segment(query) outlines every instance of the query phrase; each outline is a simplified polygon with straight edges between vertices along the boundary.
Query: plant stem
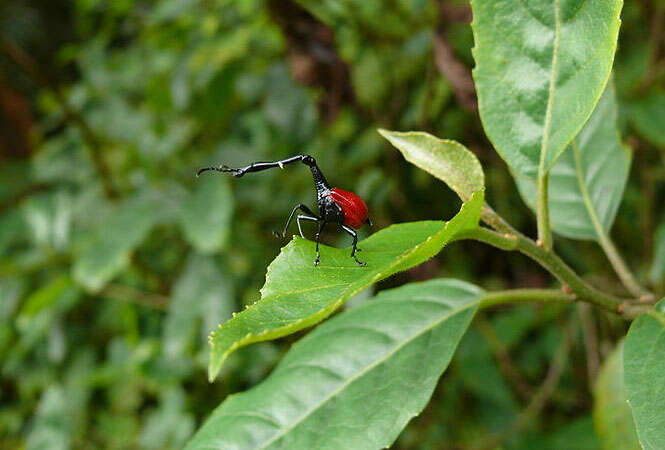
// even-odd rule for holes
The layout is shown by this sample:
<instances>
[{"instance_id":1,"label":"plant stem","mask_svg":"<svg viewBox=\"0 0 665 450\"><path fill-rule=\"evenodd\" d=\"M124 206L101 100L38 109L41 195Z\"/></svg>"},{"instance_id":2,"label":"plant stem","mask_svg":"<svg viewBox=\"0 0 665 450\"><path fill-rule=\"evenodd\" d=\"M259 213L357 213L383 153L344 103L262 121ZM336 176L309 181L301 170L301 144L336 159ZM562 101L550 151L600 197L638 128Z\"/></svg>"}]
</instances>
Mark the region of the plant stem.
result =
<instances>
[{"instance_id":1,"label":"plant stem","mask_svg":"<svg viewBox=\"0 0 665 450\"><path fill-rule=\"evenodd\" d=\"M490 346L499 369L504 377L509 380L515 391L519 395L521 399L525 401L531 398L532 394L531 388L520 371L512 361L508 347L497 334L489 320L482 314L477 314L474 318L474 325Z\"/></svg>"},{"instance_id":2,"label":"plant stem","mask_svg":"<svg viewBox=\"0 0 665 450\"><path fill-rule=\"evenodd\" d=\"M616 314L625 315L625 310L621 306L624 300L598 290L584 281L557 255L550 250L545 249L523 235L501 234L482 227L478 227L456 235L456 240L463 239L472 239L487 243L503 250L516 250L526 255L537 262L551 273L574 293L577 299L591 303Z\"/></svg>"},{"instance_id":3,"label":"plant stem","mask_svg":"<svg viewBox=\"0 0 665 450\"><path fill-rule=\"evenodd\" d=\"M572 344L576 335L575 322L570 319L564 331L563 338L558 348L548 369L545 379L525 409L519 414L517 418L510 427L492 438L479 448L488 450L500 447L501 443L520 431L534 420L542 411L555 391L565 367Z\"/></svg>"},{"instance_id":4,"label":"plant stem","mask_svg":"<svg viewBox=\"0 0 665 450\"><path fill-rule=\"evenodd\" d=\"M485 204L481 211L481 220L491 227L495 230L501 233L514 234L516 235L520 233L515 229L502 217L493 210L489 205Z\"/></svg>"},{"instance_id":5,"label":"plant stem","mask_svg":"<svg viewBox=\"0 0 665 450\"><path fill-rule=\"evenodd\" d=\"M483 309L499 305L528 303L541 302L567 303L575 301L575 296L566 293L558 289L546 289L525 288L491 292L486 293L481 299L480 308Z\"/></svg>"},{"instance_id":6,"label":"plant stem","mask_svg":"<svg viewBox=\"0 0 665 450\"><path fill-rule=\"evenodd\" d=\"M550 250L552 247L552 236L550 227L549 206L549 197L548 193L549 183L549 176L547 172L538 175L538 191L537 214L538 241L545 250Z\"/></svg>"},{"instance_id":7,"label":"plant stem","mask_svg":"<svg viewBox=\"0 0 665 450\"><path fill-rule=\"evenodd\" d=\"M650 294L643 288L642 288L633 275L604 229L599 219L594 205L587 187L582 167L582 158L580 150L576 140L573 140L571 152L573 152L579 188L588 214L595 231L599 243L618 276L623 284L631 294L638 297Z\"/></svg>"}]
</instances>

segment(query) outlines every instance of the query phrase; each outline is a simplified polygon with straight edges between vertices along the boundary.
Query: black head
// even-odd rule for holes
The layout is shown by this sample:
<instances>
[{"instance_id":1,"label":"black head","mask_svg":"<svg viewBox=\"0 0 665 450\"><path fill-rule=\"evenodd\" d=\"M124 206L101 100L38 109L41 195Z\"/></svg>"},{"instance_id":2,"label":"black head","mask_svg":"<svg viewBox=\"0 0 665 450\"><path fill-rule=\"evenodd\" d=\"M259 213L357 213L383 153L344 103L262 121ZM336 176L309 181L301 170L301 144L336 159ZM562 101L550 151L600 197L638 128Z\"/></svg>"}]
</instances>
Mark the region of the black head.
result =
<instances>
[{"instance_id":1,"label":"black head","mask_svg":"<svg viewBox=\"0 0 665 450\"><path fill-rule=\"evenodd\" d=\"M316 161L312 156L308 155L304 155L301 162L310 167L312 167L316 166Z\"/></svg>"}]
</instances>

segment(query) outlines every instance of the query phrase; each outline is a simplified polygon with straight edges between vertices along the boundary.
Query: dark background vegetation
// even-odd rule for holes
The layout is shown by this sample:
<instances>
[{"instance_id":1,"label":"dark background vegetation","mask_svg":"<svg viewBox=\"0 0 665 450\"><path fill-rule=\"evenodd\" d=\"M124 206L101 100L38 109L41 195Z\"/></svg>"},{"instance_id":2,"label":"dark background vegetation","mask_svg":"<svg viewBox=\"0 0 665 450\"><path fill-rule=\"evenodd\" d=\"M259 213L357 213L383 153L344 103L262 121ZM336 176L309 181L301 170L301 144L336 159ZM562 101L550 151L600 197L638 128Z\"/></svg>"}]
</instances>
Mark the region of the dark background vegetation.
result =
<instances>
[{"instance_id":1,"label":"dark background vegetation","mask_svg":"<svg viewBox=\"0 0 665 450\"><path fill-rule=\"evenodd\" d=\"M366 198L377 230L396 222L451 217L459 207L457 196L440 182L405 162L375 129L422 130L464 143L478 156L486 172L489 202L518 228L534 236L534 217L521 201L506 167L482 133L471 76L471 15L468 3L425 0L106 0L4 0L0 12L0 448L62 449L67 448L179 448L227 394L247 389L262 379L299 335L248 347L233 355L218 382L207 382L208 332L234 312L257 300L267 266L283 245L272 236L295 203L315 204L310 173L300 166L234 180L215 175L195 180L198 167L224 162L232 166L304 153L314 155L332 183ZM404 449L468 449L490 444L486 436L500 436L506 448L598 448L591 421L593 385L600 364L627 327L622 321L581 305L507 308L479 313L425 411L410 423L394 447ZM625 5L614 76L619 98L622 133L635 155L629 183L612 235L642 280L663 268L651 267L655 232L664 212L665 153L663 1L628 1ZM548 286L552 278L526 258L469 242L452 244L441 256L378 285L376 290L439 276L462 278L489 289ZM616 278L597 244L556 239L559 252L593 283L621 294ZM348 237L333 232L324 237L330 245L349 246ZM349 304L366 300L365 293Z\"/></svg>"}]
</instances>

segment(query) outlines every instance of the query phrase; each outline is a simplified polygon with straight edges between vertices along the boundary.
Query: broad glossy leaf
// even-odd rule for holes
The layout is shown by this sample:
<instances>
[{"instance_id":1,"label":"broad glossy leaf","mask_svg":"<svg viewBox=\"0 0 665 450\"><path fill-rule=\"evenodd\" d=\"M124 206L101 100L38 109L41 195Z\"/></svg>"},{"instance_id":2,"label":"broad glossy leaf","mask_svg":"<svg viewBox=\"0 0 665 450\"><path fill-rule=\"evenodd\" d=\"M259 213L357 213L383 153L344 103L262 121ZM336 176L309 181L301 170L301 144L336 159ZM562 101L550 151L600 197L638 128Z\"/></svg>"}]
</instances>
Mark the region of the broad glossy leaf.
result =
<instances>
[{"instance_id":1,"label":"broad glossy leaf","mask_svg":"<svg viewBox=\"0 0 665 450\"><path fill-rule=\"evenodd\" d=\"M606 235L610 230L620 203L628 177L632 156L631 150L621 143L617 125L617 105L611 84L606 90L589 120L554 166L550 172L549 197L551 226L554 231L566 237L577 239L597 239L594 219L599 224ZM520 193L528 205L535 210L536 206L536 187L534 179L515 173L515 177Z\"/></svg>"},{"instance_id":2,"label":"broad glossy leaf","mask_svg":"<svg viewBox=\"0 0 665 450\"><path fill-rule=\"evenodd\" d=\"M655 306L654 310L637 318L632 324L625 342L624 357L625 384L629 403L632 410L640 442L645 450L660 450L665 448L665 391L665 325L665 298Z\"/></svg>"},{"instance_id":3,"label":"broad glossy leaf","mask_svg":"<svg viewBox=\"0 0 665 450\"><path fill-rule=\"evenodd\" d=\"M179 356L194 343L197 336L197 329L202 328L204 336L208 335L220 321L225 320L230 317L233 309L233 287L230 280L222 274L213 258L209 256L194 255L190 258L181 276L175 281L165 325L164 338L164 346L166 354L170 356Z\"/></svg>"},{"instance_id":4,"label":"broad glossy leaf","mask_svg":"<svg viewBox=\"0 0 665 450\"><path fill-rule=\"evenodd\" d=\"M459 213L448 222L438 221L415 222L395 225L374 234L359 244L362 251L359 256L368 264L361 268L349 256L349 249L337 249L323 246L321 252L321 264L317 267L313 266L315 243L296 237L283 250L268 268L265 284L261 291L262 299L220 326L209 338L212 346L209 373L211 381L217 375L224 361L232 351L251 343L273 339L290 334L319 322L331 314L347 300L368 286L391 275L422 263L435 255L460 231L476 227L484 198L482 190L472 196L471 200L463 205Z\"/></svg>"},{"instance_id":5,"label":"broad glossy leaf","mask_svg":"<svg viewBox=\"0 0 665 450\"><path fill-rule=\"evenodd\" d=\"M72 271L74 279L90 291L97 292L128 265L131 252L146 236L154 224L158 221L161 208L152 196L139 196L128 200L114 208L108 219L98 227L93 236L75 260Z\"/></svg>"},{"instance_id":6,"label":"broad glossy leaf","mask_svg":"<svg viewBox=\"0 0 665 450\"><path fill-rule=\"evenodd\" d=\"M535 177L542 157L545 172L550 169L590 116L608 80L615 52L620 21L621 0L474 0L472 4L475 47L473 51L476 64L473 74L478 94L480 115L487 135L498 152L514 171Z\"/></svg>"},{"instance_id":7,"label":"broad glossy leaf","mask_svg":"<svg viewBox=\"0 0 665 450\"><path fill-rule=\"evenodd\" d=\"M195 249L203 253L213 253L222 249L226 244L230 231L230 224L233 207L233 199L227 178L216 174L209 174L199 179L195 190L184 206L180 221L185 237Z\"/></svg>"},{"instance_id":8,"label":"broad glossy leaf","mask_svg":"<svg viewBox=\"0 0 665 450\"><path fill-rule=\"evenodd\" d=\"M630 406L628 405L624 383L623 352L623 343L620 343L605 361L598 376L594 391L594 405L593 412L595 428L603 443L603 448L607 450L620 449L624 450L641 449L637 436Z\"/></svg>"},{"instance_id":9,"label":"broad glossy leaf","mask_svg":"<svg viewBox=\"0 0 665 450\"><path fill-rule=\"evenodd\" d=\"M473 193L484 188L484 174L480 163L475 155L462 145L454 141L440 139L425 132L397 132L379 129L379 133L391 142L397 149L401 151L405 159L414 165L440 179L458 194L463 201L467 201Z\"/></svg>"},{"instance_id":10,"label":"broad glossy leaf","mask_svg":"<svg viewBox=\"0 0 665 450\"><path fill-rule=\"evenodd\" d=\"M426 404L441 374L445 369L477 309L482 290L462 281L441 279L412 284L380 293L376 298L349 310L325 323L294 345L271 375L262 383L247 392L229 397L214 412L188 445L187 449L317 449L377 449L389 446L412 417L418 414Z\"/></svg>"},{"instance_id":11,"label":"broad glossy leaf","mask_svg":"<svg viewBox=\"0 0 665 450\"><path fill-rule=\"evenodd\" d=\"M631 122L639 133L653 144L657 146L665 148L665 91L659 90L654 90L641 100L631 104L628 109Z\"/></svg>"}]
</instances>

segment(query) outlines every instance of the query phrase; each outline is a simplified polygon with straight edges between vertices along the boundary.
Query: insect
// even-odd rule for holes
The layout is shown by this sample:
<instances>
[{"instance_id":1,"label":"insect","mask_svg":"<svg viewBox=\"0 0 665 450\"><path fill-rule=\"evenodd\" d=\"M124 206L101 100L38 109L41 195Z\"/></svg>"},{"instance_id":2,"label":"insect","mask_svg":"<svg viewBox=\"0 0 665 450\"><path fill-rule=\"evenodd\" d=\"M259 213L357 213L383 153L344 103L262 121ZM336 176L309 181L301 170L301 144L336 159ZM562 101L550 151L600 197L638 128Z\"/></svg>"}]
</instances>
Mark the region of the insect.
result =
<instances>
[{"instance_id":1,"label":"insect","mask_svg":"<svg viewBox=\"0 0 665 450\"><path fill-rule=\"evenodd\" d=\"M285 238L288 228L297 212L302 212L296 216L296 220L300 234L304 238L300 221L312 221L318 224L316 236L316 257L313 265L318 266L320 262L320 254L319 247L321 234L326 224L337 224L353 238L351 256L357 264L363 266L367 264L358 260L356 253L362 251L357 246L358 236L356 230L367 224L372 227L372 223L368 216L368 209L364 201L356 194L337 188L331 188L313 157L308 155L298 155L289 158L273 162L256 162L241 168L231 168L225 165L200 169L197 173L197 177L203 172L211 170L231 174L235 177L241 177L250 172L257 172L277 167L282 168L290 163L300 162L309 167L312 174L316 190L319 215L315 214L312 210L302 203L295 206L289 216L282 232L274 231L274 235L281 239Z\"/></svg>"}]
</instances>

